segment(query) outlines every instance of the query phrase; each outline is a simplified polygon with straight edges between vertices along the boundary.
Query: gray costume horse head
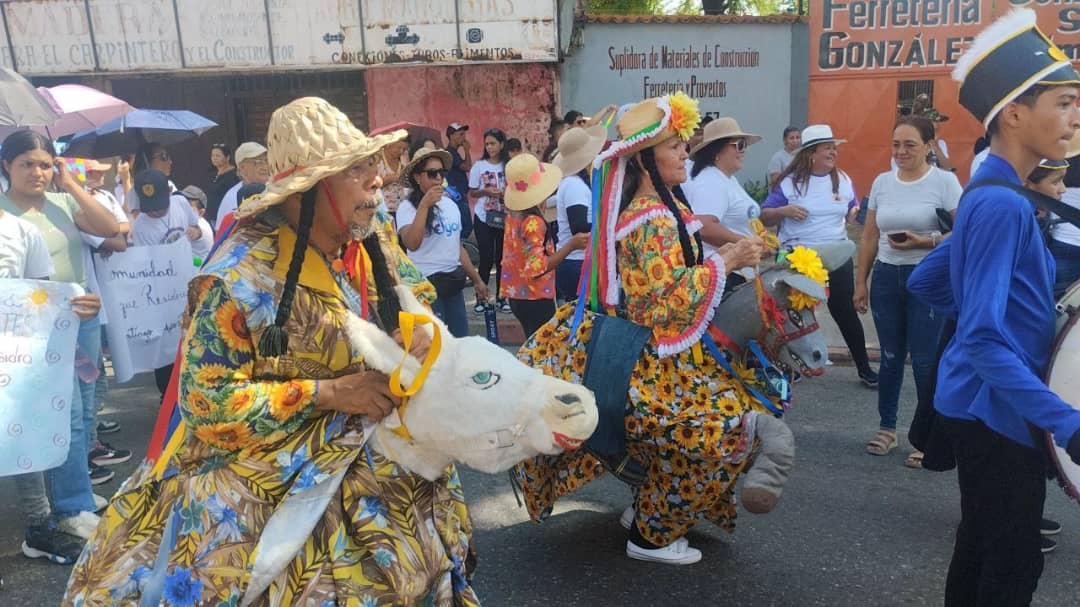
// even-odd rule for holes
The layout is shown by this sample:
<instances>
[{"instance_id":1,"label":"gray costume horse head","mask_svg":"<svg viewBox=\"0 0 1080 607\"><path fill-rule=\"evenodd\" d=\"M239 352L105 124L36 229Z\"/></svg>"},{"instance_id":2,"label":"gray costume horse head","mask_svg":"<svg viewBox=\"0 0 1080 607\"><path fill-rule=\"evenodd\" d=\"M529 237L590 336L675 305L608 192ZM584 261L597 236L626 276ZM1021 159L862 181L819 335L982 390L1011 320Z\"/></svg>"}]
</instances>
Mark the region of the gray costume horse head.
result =
<instances>
[{"instance_id":1,"label":"gray costume horse head","mask_svg":"<svg viewBox=\"0 0 1080 607\"><path fill-rule=\"evenodd\" d=\"M762 317L762 302L758 300L753 280L741 285L723 299L718 307L712 323L736 345L742 347L752 339L756 339L771 362L786 372L796 371L809 376L821 375L828 360L827 341L819 329L814 309L795 310L788 305L788 295L793 288L821 301L827 300L826 289L811 279L795 271L786 263L760 270L766 297L776 304L766 311L777 320L765 328ZM831 272L848 262L854 254L855 246L851 240L808 247L817 251L826 269ZM782 330L778 327L782 318Z\"/></svg>"}]
</instances>

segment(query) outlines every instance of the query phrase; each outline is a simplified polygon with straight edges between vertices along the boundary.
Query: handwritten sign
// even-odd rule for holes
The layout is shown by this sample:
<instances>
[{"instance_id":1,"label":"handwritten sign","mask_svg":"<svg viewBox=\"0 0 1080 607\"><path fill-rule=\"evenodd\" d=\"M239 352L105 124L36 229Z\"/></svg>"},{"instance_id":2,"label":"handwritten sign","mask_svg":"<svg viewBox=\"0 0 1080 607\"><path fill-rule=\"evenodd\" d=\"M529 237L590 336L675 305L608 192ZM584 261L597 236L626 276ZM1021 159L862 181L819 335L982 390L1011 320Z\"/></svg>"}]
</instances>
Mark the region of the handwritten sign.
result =
<instances>
[{"instance_id":1,"label":"handwritten sign","mask_svg":"<svg viewBox=\"0 0 1080 607\"><path fill-rule=\"evenodd\" d=\"M102 291L102 301L109 319L107 332L112 360L118 381L122 383L130 380L135 373L163 367L174 362L181 335L181 320L187 301L187 284L195 274L190 243L182 239L170 244L135 247L108 257L98 256L95 261L96 274Z\"/></svg>"},{"instance_id":2,"label":"handwritten sign","mask_svg":"<svg viewBox=\"0 0 1080 607\"><path fill-rule=\"evenodd\" d=\"M83 289L73 284L3 278L0 299L0 476L45 470L61 465L67 457L70 437L71 402L74 388L74 363L79 321L68 303L72 297L83 294Z\"/></svg>"}]
</instances>

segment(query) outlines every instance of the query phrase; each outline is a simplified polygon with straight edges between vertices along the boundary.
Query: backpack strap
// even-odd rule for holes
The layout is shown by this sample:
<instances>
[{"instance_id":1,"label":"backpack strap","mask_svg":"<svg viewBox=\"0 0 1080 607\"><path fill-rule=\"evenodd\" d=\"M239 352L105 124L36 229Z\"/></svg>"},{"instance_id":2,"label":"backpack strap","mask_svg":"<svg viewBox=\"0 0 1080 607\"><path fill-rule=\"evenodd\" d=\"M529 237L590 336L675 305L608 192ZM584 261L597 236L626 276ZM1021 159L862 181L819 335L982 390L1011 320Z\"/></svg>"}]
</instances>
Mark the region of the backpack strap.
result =
<instances>
[{"instance_id":1,"label":"backpack strap","mask_svg":"<svg viewBox=\"0 0 1080 607\"><path fill-rule=\"evenodd\" d=\"M964 191L961 199L973 191L983 187L992 186L999 186L1008 188L1027 198L1031 203L1056 215L1065 221L1080 228L1080 210L1044 194L1007 181L997 180L986 180L969 185Z\"/></svg>"}]
</instances>

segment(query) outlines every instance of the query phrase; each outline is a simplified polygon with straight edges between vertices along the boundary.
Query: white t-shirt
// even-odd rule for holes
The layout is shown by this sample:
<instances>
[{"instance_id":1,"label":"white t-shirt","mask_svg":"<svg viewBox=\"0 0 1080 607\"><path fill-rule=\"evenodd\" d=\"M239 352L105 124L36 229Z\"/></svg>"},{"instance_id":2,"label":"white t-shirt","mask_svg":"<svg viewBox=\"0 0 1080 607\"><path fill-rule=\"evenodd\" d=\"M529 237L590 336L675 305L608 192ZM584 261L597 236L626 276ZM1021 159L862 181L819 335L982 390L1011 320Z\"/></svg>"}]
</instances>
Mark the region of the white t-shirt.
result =
<instances>
[{"instance_id":1,"label":"white t-shirt","mask_svg":"<svg viewBox=\"0 0 1080 607\"><path fill-rule=\"evenodd\" d=\"M187 238L185 232L188 227L198 225L198 217L184 196L175 195L170 198L170 203L167 214L160 218L154 218L144 213L140 213L136 218L132 226L132 241L135 246L144 246L173 243L182 238ZM200 255L195 250L196 242L192 242L193 254Z\"/></svg>"},{"instance_id":2,"label":"white t-shirt","mask_svg":"<svg viewBox=\"0 0 1080 607\"><path fill-rule=\"evenodd\" d=\"M461 215L456 202L444 195L429 212L434 214L431 232L423 235L420 247L416 250L407 250L407 255L416 267L426 276L436 273L452 271L460 265L461 241ZM407 199L402 199L399 203L396 216L399 233L414 222L417 214L416 207Z\"/></svg>"},{"instance_id":3,"label":"white t-shirt","mask_svg":"<svg viewBox=\"0 0 1080 607\"><path fill-rule=\"evenodd\" d=\"M55 272L51 257L43 236L36 226L10 213L0 211L0 278L24 279L47 279Z\"/></svg>"},{"instance_id":4,"label":"white t-shirt","mask_svg":"<svg viewBox=\"0 0 1080 607\"><path fill-rule=\"evenodd\" d=\"M794 155L785 149L781 149L773 155L768 164L767 170L767 174L770 175L783 172L790 164L794 160Z\"/></svg>"},{"instance_id":5,"label":"white t-shirt","mask_svg":"<svg viewBox=\"0 0 1080 607\"><path fill-rule=\"evenodd\" d=\"M573 235L568 219L567 208L571 206L584 206L587 210L587 218L591 225L592 219L592 195L590 187L577 175L571 175L563 178L560 183L556 192L557 228L557 241L559 248L568 242ZM576 260L584 260L584 250L575 250L567 255L565 259Z\"/></svg>"},{"instance_id":6,"label":"white t-shirt","mask_svg":"<svg viewBox=\"0 0 1080 607\"><path fill-rule=\"evenodd\" d=\"M932 166L927 173L917 180L908 182L901 181L896 172L883 173L876 178L872 186L867 209L876 211L876 223L880 232L877 259L884 263L895 265L916 265L930 253L930 249L914 249L904 250L893 248L888 242L888 233L910 231L923 237L940 230L936 209L943 209L951 212L956 210L963 190L955 174Z\"/></svg>"},{"instance_id":7,"label":"white t-shirt","mask_svg":"<svg viewBox=\"0 0 1080 607\"><path fill-rule=\"evenodd\" d=\"M474 162L469 173L469 188L477 190L486 189L497 189L501 191L505 190L506 182L503 163L494 163L482 159ZM490 200L487 196L482 196L477 199L474 211L476 218L482 222L486 222L487 209L505 210L501 202L497 200Z\"/></svg>"},{"instance_id":8,"label":"white t-shirt","mask_svg":"<svg viewBox=\"0 0 1080 607\"><path fill-rule=\"evenodd\" d=\"M215 223L214 227L214 234L221 229L222 222L227 215L236 211L239 203L238 198L239 191L244 184L243 181L239 181L224 194L221 201Z\"/></svg>"},{"instance_id":9,"label":"white t-shirt","mask_svg":"<svg viewBox=\"0 0 1080 607\"><path fill-rule=\"evenodd\" d=\"M208 221L203 217L198 217L198 224L202 233L200 238L191 243L193 254L205 260L205 256L209 254L214 242L215 232L211 227Z\"/></svg>"},{"instance_id":10,"label":"white t-shirt","mask_svg":"<svg viewBox=\"0 0 1080 607\"><path fill-rule=\"evenodd\" d=\"M101 295L101 292L94 267L94 252L106 239L80 231L80 235L84 245L84 251L83 258L88 292L94 294ZM107 190L99 189L91 192L91 196L109 211L117 222L125 224L129 223L129 219L119 201ZM107 314L103 305L99 312L98 317L101 324L107 324Z\"/></svg>"},{"instance_id":11,"label":"white t-shirt","mask_svg":"<svg viewBox=\"0 0 1080 607\"><path fill-rule=\"evenodd\" d=\"M725 174L715 166L710 166L703 169L693 180L689 201L692 209L696 215L710 215L717 218L726 228L738 234L749 236L754 235L749 225L750 219L760 217L760 207L746 192L736 178ZM708 243L704 243L706 258L717 249Z\"/></svg>"},{"instance_id":12,"label":"white t-shirt","mask_svg":"<svg viewBox=\"0 0 1080 607\"><path fill-rule=\"evenodd\" d=\"M847 240L845 220L849 210L857 205L853 183L845 173L840 172L838 193L833 193L832 179L830 175L811 175L808 183L796 189L791 176L786 177L781 183L778 191L774 191L763 206L767 208L783 207L789 204L801 206L807 209L808 217L801 221L786 217L781 220L779 231L779 238L783 246L820 244Z\"/></svg>"},{"instance_id":13,"label":"white t-shirt","mask_svg":"<svg viewBox=\"0 0 1080 607\"><path fill-rule=\"evenodd\" d=\"M1068 222L1063 222L1054 226L1051 233L1053 240L1070 245L1080 247L1080 229ZM1075 208L1080 209L1080 188L1067 188L1062 197L1062 202Z\"/></svg>"},{"instance_id":14,"label":"white t-shirt","mask_svg":"<svg viewBox=\"0 0 1080 607\"><path fill-rule=\"evenodd\" d=\"M974 177L977 170L986 159L990 152L989 146L974 156L970 167L969 180Z\"/></svg>"}]
</instances>

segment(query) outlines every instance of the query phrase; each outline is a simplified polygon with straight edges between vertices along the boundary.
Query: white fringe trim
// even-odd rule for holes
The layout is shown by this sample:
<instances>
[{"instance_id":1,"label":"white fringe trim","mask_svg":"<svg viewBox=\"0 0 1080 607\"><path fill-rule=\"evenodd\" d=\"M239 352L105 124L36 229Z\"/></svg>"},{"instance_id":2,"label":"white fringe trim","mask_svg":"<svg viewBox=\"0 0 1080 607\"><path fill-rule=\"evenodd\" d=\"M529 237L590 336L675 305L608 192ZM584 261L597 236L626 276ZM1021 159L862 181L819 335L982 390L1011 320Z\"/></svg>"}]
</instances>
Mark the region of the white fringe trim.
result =
<instances>
[{"instance_id":1,"label":"white fringe trim","mask_svg":"<svg viewBox=\"0 0 1080 607\"><path fill-rule=\"evenodd\" d=\"M617 230L615 235L616 241L620 241L643 224L654 219L666 216L674 220L674 217L668 209L664 208L655 208L641 214Z\"/></svg>"},{"instance_id":2,"label":"white fringe trim","mask_svg":"<svg viewBox=\"0 0 1080 607\"><path fill-rule=\"evenodd\" d=\"M688 335L674 344L658 344L657 353L660 358L666 358L687 350L700 340L710 325L723 296L726 279L726 273L723 260L717 255L712 255L702 264L713 266L716 271L716 289L707 305L706 311L699 325Z\"/></svg>"},{"instance_id":3,"label":"white fringe trim","mask_svg":"<svg viewBox=\"0 0 1080 607\"><path fill-rule=\"evenodd\" d=\"M1030 9L1016 9L996 21L978 34L969 46L967 51L959 58L952 73L953 80L962 83L971 71L983 57L987 53L991 51L1003 41L1015 34L1036 25L1037 21L1035 10Z\"/></svg>"}]
</instances>

